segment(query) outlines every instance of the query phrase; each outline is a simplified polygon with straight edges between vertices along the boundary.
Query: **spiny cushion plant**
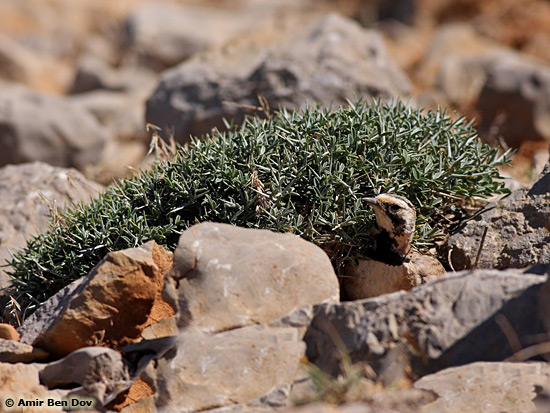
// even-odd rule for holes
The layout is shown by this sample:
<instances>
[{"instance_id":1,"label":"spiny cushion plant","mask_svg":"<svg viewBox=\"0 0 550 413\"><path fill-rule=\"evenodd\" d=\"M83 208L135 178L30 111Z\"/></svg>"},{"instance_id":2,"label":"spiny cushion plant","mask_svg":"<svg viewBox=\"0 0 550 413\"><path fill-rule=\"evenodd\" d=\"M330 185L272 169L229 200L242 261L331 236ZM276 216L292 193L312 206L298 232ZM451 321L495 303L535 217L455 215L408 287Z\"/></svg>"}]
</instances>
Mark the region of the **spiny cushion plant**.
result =
<instances>
[{"instance_id":1,"label":"spiny cushion plant","mask_svg":"<svg viewBox=\"0 0 550 413\"><path fill-rule=\"evenodd\" d=\"M280 111L267 118L253 118L224 132L214 131L212 135L202 139L194 138L170 160L159 161L152 169L112 186L91 203L77 206L56 219L49 231L36 236L11 260L12 297L31 309L72 281L86 274L110 251L138 246L151 239L173 250L182 231L196 223L206 221L231 223L239 226L293 232L321 246L329 254L338 271L346 260L361 256L372 244L373 214L360 198L390 191L408 197L418 209L416 247L431 246L441 234L457 223L475 198L484 198L504 191L496 166L507 162L507 155L480 142L473 129L463 118L454 119L441 111L422 112L401 103L358 102L334 111L317 107L296 111Z\"/></svg>"}]
</instances>

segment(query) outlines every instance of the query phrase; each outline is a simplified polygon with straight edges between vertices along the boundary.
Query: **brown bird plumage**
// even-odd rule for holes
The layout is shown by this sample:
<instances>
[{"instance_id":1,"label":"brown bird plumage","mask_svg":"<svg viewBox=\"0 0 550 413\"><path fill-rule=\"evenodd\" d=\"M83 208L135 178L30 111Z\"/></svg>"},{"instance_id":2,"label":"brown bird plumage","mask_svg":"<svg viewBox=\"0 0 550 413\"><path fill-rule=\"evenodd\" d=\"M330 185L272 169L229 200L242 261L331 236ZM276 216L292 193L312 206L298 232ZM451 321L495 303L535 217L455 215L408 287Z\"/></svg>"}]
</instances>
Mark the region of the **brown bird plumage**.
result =
<instances>
[{"instance_id":1,"label":"brown bird plumage","mask_svg":"<svg viewBox=\"0 0 550 413\"><path fill-rule=\"evenodd\" d=\"M357 266L351 263L347 266L343 280L343 285L347 294L350 299L358 299L372 297L401 290L409 290L417 286L438 278L445 273L445 269L437 259L431 256L422 254L411 248L411 243L414 236L416 217L416 212L414 207L408 199L396 195L382 194L374 198L363 198L374 209L378 230L375 237L376 245L372 260L361 260Z\"/></svg>"}]
</instances>

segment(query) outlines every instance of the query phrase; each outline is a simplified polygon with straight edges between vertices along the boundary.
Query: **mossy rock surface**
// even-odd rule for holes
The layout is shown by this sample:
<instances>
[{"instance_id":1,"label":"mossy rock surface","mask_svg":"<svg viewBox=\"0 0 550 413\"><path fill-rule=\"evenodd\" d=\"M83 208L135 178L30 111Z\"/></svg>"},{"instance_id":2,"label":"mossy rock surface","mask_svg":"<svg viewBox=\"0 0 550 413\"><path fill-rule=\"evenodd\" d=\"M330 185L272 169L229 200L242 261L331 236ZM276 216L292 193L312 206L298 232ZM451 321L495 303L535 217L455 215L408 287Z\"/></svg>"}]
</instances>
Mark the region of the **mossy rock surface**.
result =
<instances>
[{"instance_id":1,"label":"mossy rock surface","mask_svg":"<svg viewBox=\"0 0 550 413\"><path fill-rule=\"evenodd\" d=\"M11 261L13 282L10 293L28 311L72 281L86 274L110 251L138 246L152 239L173 250L182 231L198 222L210 221L230 223L240 226L293 232L323 247L339 270L345 261L363 255L372 245L373 214L360 198L389 191L408 197L418 208L416 247L429 247L463 217L475 198L484 198L504 191L502 183L495 181L498 176L497 166L507 161L507 155L481 143L472 127L462 119L452 118L441 111L425 112L411 108L402 103L360 102L337 110L310 108L300 112L281 111L266 119L254 118L223 133L215 131L212 136L191 140L171 161L160 161L150 170L112 186L91 203L79 206L55 219L50 230L31 239L25 248Z\"/></svg>"}]
</instances>

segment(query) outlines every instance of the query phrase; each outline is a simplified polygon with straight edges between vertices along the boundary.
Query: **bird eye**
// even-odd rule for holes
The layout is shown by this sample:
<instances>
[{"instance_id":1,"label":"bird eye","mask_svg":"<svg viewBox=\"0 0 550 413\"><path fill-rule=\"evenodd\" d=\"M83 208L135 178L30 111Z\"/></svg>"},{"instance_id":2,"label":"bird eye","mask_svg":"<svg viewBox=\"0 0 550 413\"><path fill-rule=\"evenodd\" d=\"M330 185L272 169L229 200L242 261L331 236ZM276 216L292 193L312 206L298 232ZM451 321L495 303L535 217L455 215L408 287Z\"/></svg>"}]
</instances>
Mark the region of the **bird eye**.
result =
<instances>
[{"instance_id":1,"label":"bird eye","mask_svg":"<svg viewBox=\"0 0 550 413\"><path fill-rule=\"evenodd\" d=\"M390 210L393 212L395 212L399 210L400 208L400 206L396 204L392 204L391 206L390 204Z\"/></svg>"}]
</instances>

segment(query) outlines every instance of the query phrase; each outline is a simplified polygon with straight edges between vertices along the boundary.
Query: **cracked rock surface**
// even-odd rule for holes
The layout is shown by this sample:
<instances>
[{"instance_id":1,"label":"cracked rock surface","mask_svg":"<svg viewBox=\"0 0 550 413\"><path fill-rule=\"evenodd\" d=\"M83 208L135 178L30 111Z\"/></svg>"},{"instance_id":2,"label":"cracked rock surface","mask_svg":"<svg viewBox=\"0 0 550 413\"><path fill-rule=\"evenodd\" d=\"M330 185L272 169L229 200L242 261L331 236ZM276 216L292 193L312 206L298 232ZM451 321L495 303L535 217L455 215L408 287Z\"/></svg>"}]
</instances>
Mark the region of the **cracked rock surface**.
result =
<instances>
[{"instance_id":1,"label":"cracked rock surface","mask_svg":"<svg viewBox=\"0 0 550 413\"><path fill-rule=\"evenodd\" d=\"M409 365L416 376L422 376L438 369L479 361L502 360L512 355L514 351L499 324L505 319L518 336L522 345L529 346L529 335L543 333L547 320L544 307L549 294L545 276L522 273L516 270L501 271L489 270L478 270L458 273L414 289L408 293L399 292L371 299L316 306L315 316L305 337L308 358L324 371L334 375L341 373L343 353L348 354L352 362L368 362L380 376L396 361L404 368Z\"/></svg>"},{"instance_id":2,"label":"cracked rock surface","mask_svg":"<svg viewBox=\"0 0 550 413\"><path fill-rule=\"evenodd\" d=\"M515 268L520 268L537 263L550 263L550 163L542 173L540 178L531 189L518 189L509 196L497 202L488 204L484 209L472 219L464 223L458 231L450 237L447 247L450 253L450 262L455 270L459 270L472 268L476 263L477 254L481 246L481 252L477 264L477 268L494 268L498 269ZM486 230L485 240L482 245L483 234Z\"/></svg>"}]
</instances>

